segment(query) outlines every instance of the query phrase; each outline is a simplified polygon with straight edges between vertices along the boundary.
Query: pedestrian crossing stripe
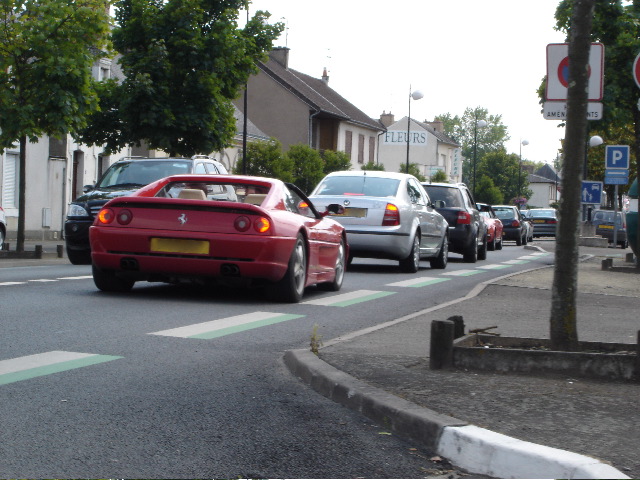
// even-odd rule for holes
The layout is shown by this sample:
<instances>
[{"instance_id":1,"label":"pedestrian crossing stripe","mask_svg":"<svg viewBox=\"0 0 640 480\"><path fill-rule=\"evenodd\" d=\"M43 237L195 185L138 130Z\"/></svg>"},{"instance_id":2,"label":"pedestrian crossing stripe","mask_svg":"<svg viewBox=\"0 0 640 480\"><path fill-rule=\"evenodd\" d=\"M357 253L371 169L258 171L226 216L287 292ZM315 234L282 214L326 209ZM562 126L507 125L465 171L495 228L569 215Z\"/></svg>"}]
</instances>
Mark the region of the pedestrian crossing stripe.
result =
<instances>
[{"instance_id":1,"label":"pedestrian crossing stripe","mask_svg":"<svg viewBox=\"0 0 640 480\"><path fill-rule=\"evenodd\" d=\"M21 285L26 284L26 282L2 282L1 281L0 286L4 286Z\"/></svg>"},{"instance_id":2,"label":"pedestrian crossing stripe","mask_svg":"<svg viewBox=\"0 0 640 480\"><path fill-rule=\"evenodd\" d=\"M261 327L275 324L295 319L304 317L304 315L274 313L264 312L254 312L252 313L244 314L192 325L167 330L151 333L151 335L198 339L212 339Z\"/></svg>"},{"instance_id":3,"label":"pedestrian crossing stripe","mask_svg":"<svg viewBox=\"0 0 640 480\"><path fill-rule=\"evenodd\" d=\"M401 287L410 287L417 288L431 285L451 280L450 278L419 277L419 278L396 282L388 284L386 286Z\"/></svg>"},{"instance_id":4,"label":"pedestrian crossing stripe","mask_svg":"<svg viewBox=\"0 0 640 480\"><path fill-rule=\"evenodd\" d=\"M58 277L57 280L76 280L91 279L94 277L91 275L86 275L84 276L78 276L62 277Z\"/></svg>"},{"instance_id":5,"label":"pedestrian crossing stripe","mask_svg":"<svg viewBox=\"0 0 640 480\"><path fill-rule=\"evenodd\" d=\"M503 263L508 265L525 264L530 262L526 260L522 260L514 259L515 260L510 260L502 262Z\"/></svg>"},{"instance_id":6,"label":"pedestrian crossing stripe","mask_svg":"<svg viewBox=\"0 0 640 480\"><path fill-rule=\"evenodd\" d=\"M523 260L533 260L538 258L537 256L533 255L528 255L524 256L518 257L518 259Z\"/></svg>"},{"instance_id":7,"label":"pedestrian crossing stripe","mask_svg":"<svg viewBox=\"0 0 640 480\"><path fill-rule=\"evenodd\" d=\"M375 291L369 290L358 290L352 292L325 297L319 299L303 302L303 304L312 305L343 307L349 306L367 301L373 300L395 294L396 292Z\"/></svg>"},{"instance_id":8,"label":"pedestrian crossing stripe","mask_svg":"<svg viewBox=\"0 0 640 480\"><path fill-rule=\"evenodd\" d=\"M119 359L124 357L63 351L51 351L48 352L0 361L0 385L7 384L60 372L93 365Z\"/></svg>"},{"instance_id":9,"label":"pedestrian crossing stripe","mask_svg":"<svg viewBox=\"0 0 640 480\"><path fill-rule=\"evenodd\" d=\"M459 276L469 276L481 273L485 273L481 270L459 270L455 271L449 272L445 272L441 273L444 275Z\"/></svg>"},{"instance_id":10,"label":"pedestrian crossing stripe","mask_svg":"<svg viewBox=\"0 0 640 480\"><path fill-rule=\"evenodd\" d=\"M509 265L499 264L491 264L487 265L484 265L476 267L480 269L491 270L502 269L509 268Z\"/></svg>"}]
</instances>

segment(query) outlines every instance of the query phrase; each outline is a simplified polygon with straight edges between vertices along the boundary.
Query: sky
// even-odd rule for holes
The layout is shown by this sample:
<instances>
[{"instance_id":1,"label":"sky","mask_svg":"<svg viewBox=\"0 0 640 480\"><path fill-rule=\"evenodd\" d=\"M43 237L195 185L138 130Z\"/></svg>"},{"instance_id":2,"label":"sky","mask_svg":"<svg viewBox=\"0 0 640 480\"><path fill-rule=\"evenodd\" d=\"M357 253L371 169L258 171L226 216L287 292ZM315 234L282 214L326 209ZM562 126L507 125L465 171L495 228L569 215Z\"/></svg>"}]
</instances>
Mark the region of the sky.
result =
<instances>
[{"instance_id":1,"label":"sky","mask_svg":"<svg viewBox=\"0 0 640 480\"><path fill-rule=\"evenodd\" d=\"M290 48L289 67L320 79L324 68L328 69L330 87L372 118L378 119L383 112L392 113L397 120L409 114L410 91L419 90L425 95L421 100L411 100L411 118L420 121L431 121L437 115L446 113L462 116L466 108L484 107L492 115L499 115L511 138L505 145L508 153L522 154L523 160L552 163L556 157L564 131L557 120L544 120L536 91L546 73L546 46L551 43L564 43L564 35L554 30L554 12L560 0L395 0L384 2L377 0L324 0L318 3L299 0L252 0L249 13L264 9L271 13L270 24L280 21L286 24L286 29L274 45ZM521 146L524 139L529 145Z\"/></svg>"}]
</instances>

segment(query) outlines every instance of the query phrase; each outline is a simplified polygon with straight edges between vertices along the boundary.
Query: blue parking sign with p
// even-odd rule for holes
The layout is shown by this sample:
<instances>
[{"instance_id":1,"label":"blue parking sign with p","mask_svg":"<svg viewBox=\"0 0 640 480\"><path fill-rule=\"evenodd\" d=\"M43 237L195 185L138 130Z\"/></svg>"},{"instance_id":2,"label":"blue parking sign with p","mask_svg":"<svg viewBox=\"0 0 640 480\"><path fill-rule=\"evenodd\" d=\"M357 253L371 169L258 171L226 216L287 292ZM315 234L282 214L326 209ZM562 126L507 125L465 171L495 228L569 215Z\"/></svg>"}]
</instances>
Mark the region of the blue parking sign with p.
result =
<instances>
[{"instance_id":1,"label":"blue parking sign with p","mask_svg":"<svg viewBox=\"0 0 640 480\"><path fill-rule=\"evenodd\" d=\"M610 169L629 169L629 153L630 147L627 145L616 145L614 146L606 146L605 157L605 168Z\"/></svg>"}]
</instances>

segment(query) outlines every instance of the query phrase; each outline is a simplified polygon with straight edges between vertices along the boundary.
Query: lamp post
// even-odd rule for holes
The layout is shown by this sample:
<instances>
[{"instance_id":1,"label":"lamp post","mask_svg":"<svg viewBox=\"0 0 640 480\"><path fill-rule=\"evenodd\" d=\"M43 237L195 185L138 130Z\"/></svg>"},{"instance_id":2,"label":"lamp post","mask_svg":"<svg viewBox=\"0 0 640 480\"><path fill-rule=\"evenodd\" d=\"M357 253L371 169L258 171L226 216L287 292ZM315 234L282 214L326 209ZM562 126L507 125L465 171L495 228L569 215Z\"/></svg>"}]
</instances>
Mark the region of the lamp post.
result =
<instances>
[{"instance_id":1,"label":"lamp post","mask_svg":"<svg viewBox=\"0 0 640 480\"><path fill-rule=\"evenodd\" d=\"M406 145L407 143L406 156L406 172L404 173L409 173L409 162L410 140L410 128L411 116L410 112L411 108L411 99L416 100L420 100L424 96L422 92L418 90L411 92L411 85L409 91L410 93L409 98L409 102L407 126L407 140Z\"/></svg>"},{"instance_id":2,"label":"lamp post","mask_svg":"<svg viewBox=\"0 0 640 480\"><path fill-rule=\"evenodd\" d=\"M517 203L521 196L521 182L522 160L522 146L526 146L529 144L528 140L524 139L526 140L521 140L520 144L519 161L518 182L518 195L516 203Z\"/></svg>"},{"instance_id":3,"label":"lamp post","mask_svg":"<svg viewBox=\"0 0 640 480\"><path fill-rule=\"evenodd\" d=\"M487 126L487 122L484 120L478 120L476 111L476 120L474 124L474 144L473 167L473 184L472 191L475 202L476 194L476 175L477 153L477 128L483 128Z\"/></svg>"}]
</instances>

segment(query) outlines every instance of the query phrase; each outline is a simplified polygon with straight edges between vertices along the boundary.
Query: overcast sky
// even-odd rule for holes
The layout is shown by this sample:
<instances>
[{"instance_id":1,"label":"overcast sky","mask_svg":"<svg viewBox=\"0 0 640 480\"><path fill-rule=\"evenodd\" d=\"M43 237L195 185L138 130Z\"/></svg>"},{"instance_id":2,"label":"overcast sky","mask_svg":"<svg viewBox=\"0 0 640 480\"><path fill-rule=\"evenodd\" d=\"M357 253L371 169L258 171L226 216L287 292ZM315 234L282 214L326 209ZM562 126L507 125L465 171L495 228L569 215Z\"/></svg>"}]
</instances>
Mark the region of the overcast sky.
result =
<instances>
[{"instance_id":1,"label":"overcast sky","mask_svg":"<svg viewBox=\"0 0 640 480\"><path fill-rule=\"evenodd\" d=\"M564 35L554 30L554 13L559 0L396 0L384 2L373 0L324 0L318 3L299 0L253 0L249 11L266 10L272 14L270 22L283 21L288 27L274 45L290 47L289 68L320 78L326 66L330 77L329 86L371 117L377 119L383 111L392 112L397 120L408 114L409 90L422 90L425 98L411 103L411 117L419 121L432 120L438 114L462 115L467 107L484 107L493 115L501 115L511 138L506 145L508 153L520 153L521 140L525 139L530 143L521 149L523 159L552 163L556 156L564 130L557 127L560 122L543 119L536 91L546 73L546 46L550 43L564 43Z\"/></svg>"}]
</instances>

